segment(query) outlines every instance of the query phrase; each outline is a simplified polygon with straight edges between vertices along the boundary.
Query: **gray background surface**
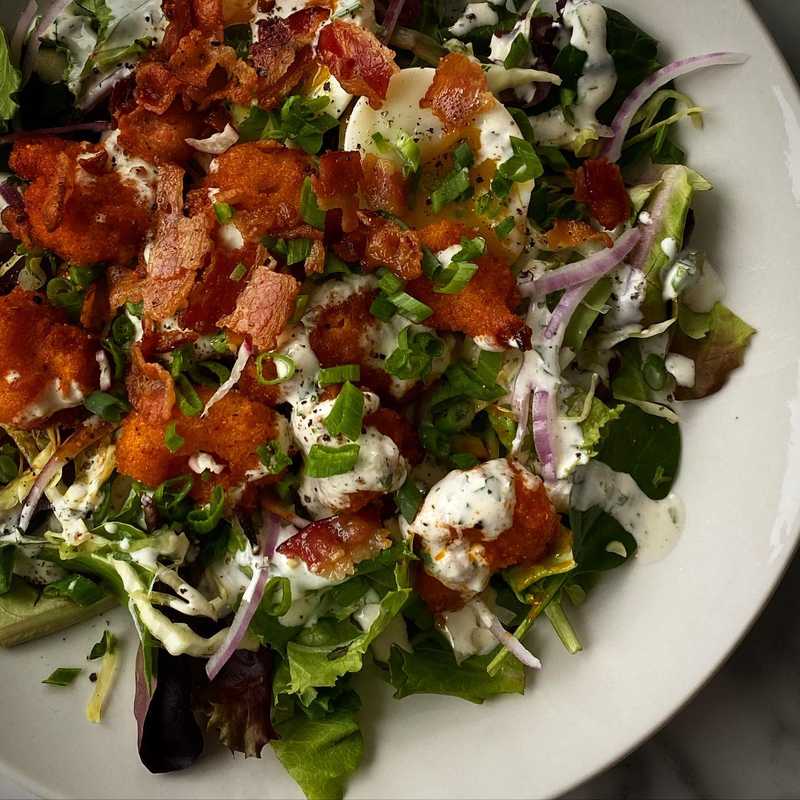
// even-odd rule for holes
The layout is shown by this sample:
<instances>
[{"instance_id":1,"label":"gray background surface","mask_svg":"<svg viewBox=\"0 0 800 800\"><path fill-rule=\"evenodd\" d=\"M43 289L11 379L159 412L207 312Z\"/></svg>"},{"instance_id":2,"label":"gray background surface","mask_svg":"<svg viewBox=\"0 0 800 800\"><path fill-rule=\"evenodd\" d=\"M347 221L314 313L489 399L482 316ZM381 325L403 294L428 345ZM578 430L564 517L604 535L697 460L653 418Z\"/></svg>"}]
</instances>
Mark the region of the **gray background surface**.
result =
<instances>
[{"instance_id":1,"label":"gray background surface","mask_svg":"<svg viewBox=\"0 0 800 800\"><path fill-rule=\"evenodd\" d=\"M800 616L795 612L800 591L800 561L795 561L768 607L729 662L665 728L614 767L569 793L565 800L622 800L626 798L684 800L712 798L790 798L800 796L800 684L797 679L800 660ZM751 0L779 45L796 76L800 79L800 0ZM0 774L0 800L27 800L34 797ZM723 610L706 609L707 613L719 613Z\"/></svg>"}]
</instances>

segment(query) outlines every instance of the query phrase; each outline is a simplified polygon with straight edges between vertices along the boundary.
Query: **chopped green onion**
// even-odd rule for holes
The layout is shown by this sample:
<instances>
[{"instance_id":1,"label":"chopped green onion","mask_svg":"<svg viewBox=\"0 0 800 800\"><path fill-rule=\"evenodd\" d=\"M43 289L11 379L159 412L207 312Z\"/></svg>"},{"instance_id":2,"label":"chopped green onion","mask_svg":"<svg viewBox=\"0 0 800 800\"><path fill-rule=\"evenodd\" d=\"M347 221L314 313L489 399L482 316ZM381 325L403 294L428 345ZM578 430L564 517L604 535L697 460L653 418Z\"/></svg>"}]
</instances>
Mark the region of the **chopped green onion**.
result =
<instances>
[{"instance_id":1,"label":"chopped green onion","mask_svg":"<svg viewBox=\"0 0 800 800\"><path fill-rule=\"evenodd\" d=\"M77 676L82 672L82 668L57 668L47 678L42 681L43 684L60 687L66 687L73 683Z\"/></svg>"},{"instance_id":2,"label":"chopped green onion","mask_svg":"<svg viewBox=\"0 0 800 800\"><path fill-rule=\"evenodd\" d=\"M189 527L193 533L201 535L209 533L217 527L223 515L225 495L222 486L217 485L213 488L209 503L190 511L186 518Z\"/></svg>"},{"instance_id":3,"label":"chopped green onion","mask_svg":"<svg viewBox=\"0 0 800 800\"><path fill-rule=\"evenodd\" d=\"M67 279L56 277L48 281L46 288L46 294L50 304L65 311L71 319L76 320L80 315L84 297L83 292L76 289Z\"/></svg>"},{"instance_id":4,"label":"chopped green onion","mask_svg":"<svg viewBox=\"0 0 800 800\"><path fill-rule=\"evenodd\" d=\"M70 266L68 270L69 279L72 284L79 289L86 289L99 277L99 273L97 269L92 267L74 266Z\"/></svg>"},{"instance_id":5,"label":"chopped green onion","mask_svg":"<svg viewBox=\"0 0 800 800\"><path fill-rule=\"evenodd\" d=\"M474 164L474 155L471 148L467 142L462 140L453 152L453 159L457 167L464 169L470 169Z\"/></svg>"},{"instance_id":6,"label":"chopped green onion","mask_svg":"<svg viewBox=\"0 0 800 800\"><path fill-rule=\"evenodd\" d=\"M121 380L124 374L126 359L122 349L111 339L106 339L101 342L103 348L111 357L113 369L113 380Z\"/></svg>"},{"instance_id":7,"label":"chopped green onion","mask_svg":"<svg viewBox=\"0 0 800 800\"><path fill-rule=\"evenodd\" d=\"M405 177L409 177L418 171L421 163L421 152L418 142L404 131L400 130L394 144L379 132L373 133L372 140L382 153L392 153L396 155L402 164L402 170Z\"/></svg>"},{"instance_id":8,"label":"chopped green onion","mask_svg":"<svg viewBox=\"0 0 800 800\"><path fill-rule=\"evenodd\" d=\"M305 223L324 231L326 214L319 207L313 185L310 177L306 177L303 184L301 194L301 215Z\"/></svg>"},{"instance_id":9,"label":"chopped green onion","mask_svg":"<svg viewBox=\"0 0 800 800\"><path fill-rule=\"evenodd\" d=\"M531 52L530 46L527 37L520 32L513 41L506 57L503 63L506 70L512 69L521 66L524 61L530 56Z\"/></svg>"},{"instance_id":10,"label":"chopped green onion","mask_svg":"<svg viewBox=\"0 0 800 800\"><path fill-rule=\"evenodd\" d=\"M298 238L296 239L291 239L286 242L286 252L285 256L287 266L302 262L310 255L312 247L312 240L305 238Z\"/></svg>"},{"instance_id":11,"label":"chopped green onion","mask_svg":"<svg viewBox=\"0 0 800 800\"><path fill-rule=\"evenodd\" d=\"M256 449L258 456L267 473L271 475L278 474L291 464L291 459L276 440L273 440L260 445Z\"/></svg>"},{"instance_id":12,"label":"chopped green onion","mask_svg":"<svg viewBox=\"0 0 800 800\"><path fill-rule=\"evenodd\" d=\"M138 302L125 302L125 308L127 313L140 319L142 319L144 311L144 305L142 300Z\"/></svg>"},{"instance_id":13,"label":"chopped green onion","mask_svg":"<svg viewBox=\"0 0 800 800\"><path fill-rule=\"evenodd\" d=\"M357 364L346 364L333 367L319 369L317 380L320 387L335 384L340 384L349 381L360 381L360 366Z\"/></svg>"},{"instance_id":14,"label":"chopped green onion","mask_svg":"<svg viewBox=\"0 0 800 800\"><path fill-rule=\"evenodd\" d=\"M87 660L96 660L103 657L108 652L113 652L114 648L116 645L116 639L110 630L106 629L98 642L93 645Z\"/></svg>"},{"instance_id":15,"label":"chopped green onion","mask_svg":"<svg viewBox=\"0 0 800 800\"><path fill-rule=\"evenodd\" d=\"M469 469L475 466L479 463L477 458L472 453L455 453L450 456L451 461L458 469Z\"/></svg>"},{"instance_id":16,"label":"chopped green onion","mask_svg":"<svg viewBox=\"0 0 800 800\"><path fill-rule=\"evenodd\" d=\"M203 402L190 382L184 375L179 375L175 380L175 392L179 408L183 415L188 416L198 416L202 411L204 406Z\"/></svg>"},{"instance_id":17,"label":"chopped green onion","mask_svg":"<svg viewBox=\"0 0 800 800\"><path fill-rule=\"evenodd\" d=\"M219 386L229 379L231 370L225 365L216 361L208 360L194 363L189 368L188 372L192 379L197 383L208 386Z\"/></svg>"},{"instance_id":18,"label":"chopped green onion","mask_svg":"<svg viewBox=\"0 0 800 800\"><path fill-rule=\"evenodd\" d=\"M291 318L290 317L289 324L292 325L300 321L304 315L310 301L310 294L299 294L296 299L295 304L295 308Z\"/></svg>"},{"instance_id":19,"label":"chopped green onion","mask_svg":"<svg viewBox=\"0 0 800 800\"><path fill-rule=\"evenodd\" d=\"M239 262L229 276L232 281L239 282L246 275L247 271L247 267L241 262Z\"/></svg>"},{"instance_id":20,"label":"chopped green onion","mask_svg":"<svg viewBox=\"0 0 800 800\"><path fill-rule=\"evenodd\" d=\"M409 523L413 522L424 500L425 494L421 486L412 479L408 478L403 485L395 494L395 501L399 511L405 520Z\"/></svg>"},{"instance_id":21,"label":"chopped green onion","mask_svg":"<svg viewBox=\"0 0 800 800\"><path fill-rule=\"evenodd\" d=\"M387 323L394 315L397 311L396 307L387 296L381 293L377 295L370 307L370 313L377 318Z\"/></svg>"},{"instance_id":22,"label":"chopped green onion","mask_svg":"<svg viewBox=\"0 0 800 800\"><path fill-rule=\"evenodd\" d=\"M404 281L396 276L387 269L381 268L378 272L379 277L378 286L385 294L390 295L394 294L404 289L405 285Z\"/></svg>"},{"instance_id":23,"label":"chopped green onion","mask_svg":"<svg viewBox=\"0 0 800 800\"><path fill-rule=\"evenodd\" d=\"M475 371L481 381L487 384L495 382L504 362L504 354L501 352L494 352L485 350L481 350L475 367Z\"/></svg>"},{"instance_id":24,"label":"chopped green onion","mask_svg":"<svg viewBox=\"0 0 800 800\"><path fill-rule=\"evenodd\" d=\"M446 457L450 451L450 436L436 429L433 425L428 424L424 424L419 428L420 441L424 449L436 456L442 458Z\"/></svg>"},{"instance_id":25,"label":"chopped green onion","mask_svg":"<svg viewBox=\"0 0 800 800\"><path fill-rule=\"evenodd\" d=\"M111 326L111 338L117 345L123 347L129 345L134 339L136 332L134 324L124 312L114 319Z\"/></svg>"},{"instance_id":26,"label":"chopped green onion","mask_svg":"<svg viewBox=\"0 0 800 800\"><path fill-rule=\"evenodd\" d=\"M333 253L327 250L325 257L324 275L329 275L342 274L347 275L352 273L350 266L344 261Z\"/></svg>"},{"instance_id":27,"label":"chopped green onion","mask_svg":"<svg viewBox=\"0 0 800 800\"><path fill-rule=\"evenodd\" d=\"M234 215L234 209L230 204L222 202L218 202L213 204L215 214L217 219L220 224L226 224L230 223Z\"/></svg>"},{"instance_id":28,"label":"chopped green onion","mask_svg":"<svg viewBox=\"0 0 800 800\"><path fill-rule=\"evenodd\" d=\"M495 234L499 240L505 240L514 229L515 225L515 221L513 216L509 216L493 227Z\"/></svg>"},{"instance_id":29,"label":"chopped green onion","mask_svg":"<svg viewBox=\"0 0 800 800\"><path fill-rule=\"evenodd\" d=\"M182 475L167 480L158 486L153 496L156 507L160 514L169 521L179 521L186 517L187 505L186 500L193 485L193 479L191 475Z\"/></svg>"},{"instance_id":30,"label":"chopped green onion","mask_svg":"<svg viewBox=\"0 0 800 800\"><path fill-rule=\"evenodd\" d=\"M424 378L430 371L433 359L442 355L444 351L444 343L436 335L426 332L413 333L409 334L410 327L402 329L398 337L398 346L384 362L383 367L386 372L402 380L411 380Z\"/></svg>"},{"instance_id":31,"label":"chopped green onion","mask_svg":"<svg viewBox=\"0 0 800 800\"><path fill-rule=\"evenodd\" d=\"M185 439L177 433L176 426L176 422L172 420L166 427L164 433L164 439L165 445L170 452L173 453L177 452L185 443Z\"/></svg>"},{"instance_id":32,"label":"chopped green onion","mask_svg":"<svg viewBox=\"0 0 800 800\"><path fill-rule=\"evenodd\" d=\"M91 413L96 415L106 421L115 423L121 421L122 417L130 410L129 404L125 401L117 397L106 392L99 391L95 391L84 400L84 405Z\"/></svg>"},{"instance_id":33,"label":"chopped green onion","mask_svg":"<svg viewBox=\"0 0 800 800\"><path fill-rule=\"evenodd\" d=\"M511 182L526 182L541 176L543 172L543 167L531 144L524 139L511 136L510 140L513 156L498 166L497 174Z\"/></svg>"},{"instance_id":34,"label":"chopped green onion","mask_svg":"<svg viewBox=\"0 0 800 800\"><path fill-rule=\"evenodd\" d=\"M429 279L433 279L442 267L442 264L432 251L427 247L423 245L422 252L422 268L423 272Z\"/></svg>"},{"instance_id":35,"label":"chopped green onion","mask_svg":"<svg viewBox=\"0 0 800 800\"><path fill-rule=\"evenodd\" d=\"M477 409L473 400L463 398L456 399L445 405L443 412L436 414L434 420L434 426L442 432L450 434L459 432L467 429L472 423L475 417Z\"/></svg>"},{"instance_id":36,"label":"chopped green onion","mask_svg":"<svg viewBox=\"0 0 800 800\"><path fill-rule=\"evenodd\" d=\"M46 585L42 594L47 597L59 597L68 599L84 607L92 605L103 599L107 595L99 586L88 578L81 575L70 575Z\"/></svg>"},{"instance_id":37,"label":"chopped green onion","mask_svg":"<svg viewBox=\"0 0 800 800\"><path fill-rule=\"evenodd\" d=\"M364 407L364 394L349 381L345 381L339 393L329 414L324 421L325 427L332 436L343 434L352 441L357 441L360 437L363 423Z\"/></svg>"},{"instance_id":38,"label":"chopped green onion","mask_svg":"<svg viewBox=\"0 0 800 800\"><path fill-rule=\"evenodd\" d=\"M447 396L464 396L472 399L490 402L504 395L507 391L502 387L485 380L477 370L462 362L459 362L450 366L445 374L446 384L442 389L447 391Z\"/></svg>"},{"instance_id":39,"label":"chopped green onion","mask_svg":"<svg viewBox=\"0 0 800 800\"><path fill-rule=\"evenodd\" d=\"M459 168L450 173L432 193L430 198L433 212L438 213L448 204L457 200L470 188L469 174L467 168Z\"/></svg>"},{"instance_id":40,"label":"chopped green onion","mask_svg":"<svg viewBox=\"0 0 800 800\"><path fill-rule=\"evenodd\" d=\"M439 276L437 284L433 286L435 292L445 294L455 294L461 292L466 286L471 281L478 269L478 265L470 262L453 262L453 264L442 271Z\"/></svg>"},{"instance_id":41,"label":"chopped green onion","mask_svg":"<svg viewBox=\"0 0 800 800\"><path fill-rule=\"evenodd\" d=\"M486 240L479 236L472 239L461 238L461 249L454 254L451 260L457 262L465 262L480 257L485 253L486 245Z\"/></svg>"},{"instance_id":42,"label":"chopped green onion","mask_svg":"<svg viewBox=\"0 0 800 800\"><path fill-rule=\"evenodd\" d=\"M208 343L215 352L222 354L230 352L230 348L226 333L222 331L213 335L208 338Z\"/></svg>"},{"instance_id":43,"label":"chopped green onion","mask_svg":"<svg viewBox=\"0 0 800 800\"><path fill-rule=\"evenodd\" d=\"M348 444L341 447L332 447L314 444L309 452L306 463L306 476L313 478L320 478L331 477L351 471L357 463L360 448L358 444Z\"/></svg>"},{"instance_id":44,"label":"chopped green onion","mask_svg":"<svg viewBox=\"0 0 800 800\"><path fill-rule=\"evenodd\" d=\"M426 319L433 315L433 310L428 306L405 292L401 291L388 297L389 301L397 308L399 314L405 318L417 323L421 323Z\"/></svg>"},{"instance_id":45,"label":"chopped green onion","mask_svg":"<svg viewBox=\"0 0 800 800\"><path fill-rule=\"evenodd\" d=\"M282 383L292 378L296 371L296 365L293 359L286 355L272 351L260 354L255 361L256 377L259 384L268 386ZM265 378L263 374L263 362L267 359L273 361L276 369L276 377L272 379Z\"/></svg>"}]
</instances>

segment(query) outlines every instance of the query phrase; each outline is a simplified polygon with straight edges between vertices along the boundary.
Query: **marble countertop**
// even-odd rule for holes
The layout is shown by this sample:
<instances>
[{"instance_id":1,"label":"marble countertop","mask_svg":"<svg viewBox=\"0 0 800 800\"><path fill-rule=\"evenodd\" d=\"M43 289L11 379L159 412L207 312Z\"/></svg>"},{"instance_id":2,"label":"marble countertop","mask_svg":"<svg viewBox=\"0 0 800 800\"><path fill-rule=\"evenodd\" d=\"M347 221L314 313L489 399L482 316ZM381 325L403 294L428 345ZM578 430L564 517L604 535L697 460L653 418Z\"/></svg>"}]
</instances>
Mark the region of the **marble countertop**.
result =
<instances>
[{"instance_id":1,"label":"marble countertop","mask_svg":"<svg viewBox=\"0 0 800 800\"><path fill-rule=\"evenodd\" d=\"M798 689L797 666L800 661L800 617L796 613L797 599L800 595L800 558L791 565L783 582L758 621L726 665L670 723L621 762L570 792L563 800L624 800L631 797L641 800L693 800L701 798L737 798L796 797L800 791L800 693ZM800 80L800 0L750 0L774 36L795 74ZM0 774L0 800L33 800L33 796Z\"/></svg>"}]
</instances>

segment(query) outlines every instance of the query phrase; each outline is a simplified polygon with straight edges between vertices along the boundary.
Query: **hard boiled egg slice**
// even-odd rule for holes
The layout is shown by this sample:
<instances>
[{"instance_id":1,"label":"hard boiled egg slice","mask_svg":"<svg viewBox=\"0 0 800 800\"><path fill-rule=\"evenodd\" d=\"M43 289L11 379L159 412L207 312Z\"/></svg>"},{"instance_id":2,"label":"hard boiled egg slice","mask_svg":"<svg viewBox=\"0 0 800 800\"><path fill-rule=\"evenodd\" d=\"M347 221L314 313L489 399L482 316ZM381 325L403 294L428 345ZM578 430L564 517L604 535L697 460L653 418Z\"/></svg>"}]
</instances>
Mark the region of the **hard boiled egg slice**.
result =
<instances>
[{"instance_id":1,"label":"hard boiled egg slice","mask_svg":"<svg viewBox=\"0 0 800 800\"><path fill-rule=\"evenodd\" d=\"M374 6L374 0L329 0L325 2L317 2L306 0L276 0L274 7L268 12L261 12L257 9L260 3L256 0L252 10L253 16L251 26L254 42L258 36L258 21L275 16L284 18L309 6L323 6L331 9L331 19L338 19L358 25L372 32L377 28ZM314 97L325 96L329 98L330 102L325 112L338 119L351 103L353 96L347 92L333 75L324 67L320 66L304 93Z\"/></svg>"},{"instance_id":2,"label":"hard boiled egg slice","mask_svg":"<svg viewBox=\"0 0 800 800\"><path fill-rule=\"evenodd\" d=\"M497 166L512 156L511 137L522 138L521 131L510 114L500 102L495 101L489 109L477 117L470 129L445 134L442 123L430 110L418 106L435 77L434 68L409 68L396 73L391 79L385 101L380 109L373 109L364 97L355 103L345 130L344 149L370 153L386 158L392 158L391 154L380 148L373 138L376 133L394 143L400 130L412 137L420 146L422 164L413 207L405 220L414 227L421 227L443 217L457 219L480 229L492 251L516 259L526 243L527 211L534 182L515 183L508 197L491 203L480 203L480 197L488 192ZM475 163L469 172L474 195L471 199L448 204L435 216L430 205L430 193L453 168L451 153L461 140L467 140L473 152ZM506 238L498 239L493 228L510 216L514 221L514 227Z\"/></svg>"}]
</instances>

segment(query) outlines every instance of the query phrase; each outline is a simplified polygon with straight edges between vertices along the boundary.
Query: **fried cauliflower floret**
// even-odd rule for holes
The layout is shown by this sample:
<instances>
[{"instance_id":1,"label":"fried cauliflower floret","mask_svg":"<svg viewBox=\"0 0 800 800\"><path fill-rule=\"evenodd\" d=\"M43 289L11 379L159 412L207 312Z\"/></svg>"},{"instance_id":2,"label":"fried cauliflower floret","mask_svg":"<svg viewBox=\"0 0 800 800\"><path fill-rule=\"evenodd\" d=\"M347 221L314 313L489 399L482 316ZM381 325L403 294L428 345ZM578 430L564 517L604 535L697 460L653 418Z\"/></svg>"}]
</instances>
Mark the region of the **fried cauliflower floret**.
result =
<instances>
[{"instance_id":1,"label":"fried cauliflower floret","mask_svg":"<svg viewBox=\"0 0 800 800\"><path fill-rule=\"evenodd\" d=\"M203 498L216 483L227 488L239 486L249 480L258 479L260 463L257 448L268 441L279 440L285 448L286 423L283 417L263 404L250 400L236 391L231 391L211 408L206 416L185 417L176 406L168 420L157 422L134 410L123 423L117 446L117 467L120 472L154 488L169 478L185 474L194 475L189 466L189 458L199 453L208 453L224 469L206 481L195 475L193 496ZM165 445L165 430L171 423L175 423L175 433L185 441L174 453ZM211 390L202 389L197 392L205 404L211 394Z\"/></svg>"},{"instance_id":2,"label":"fried cauliflower floret","mask_svg":"<svg viewBox=\"0 0 800 800\"><path fill-rule=\"evenodd\" d=\"M130 180L123 179L115 169L103 147L66 141L52 137L32 137L16 141L9 162L13 171L30 183L24 194L25 214L16 214L9 210L4 215L4 221L12 234L24 242L51 250L64 259L76 264L90 264L109 261L120 264L128 263L136 258L151 217L150 203Z\"/></svg>"},{"instance_id":3,"label":"fried cauliflower floret","mask_svg":"<svg viewBox=\"0 0 800 800\"><path fill-rule=\"evenodd\" d=\"M55 412L81 404L83 398L98 386L99 371L95 356L99 346L93 337L76 326L67 323L63 314L46 303L42 295L17 289L0 298L0 423L26 428L37 427Z\"/></svg>"}]
</instances>

